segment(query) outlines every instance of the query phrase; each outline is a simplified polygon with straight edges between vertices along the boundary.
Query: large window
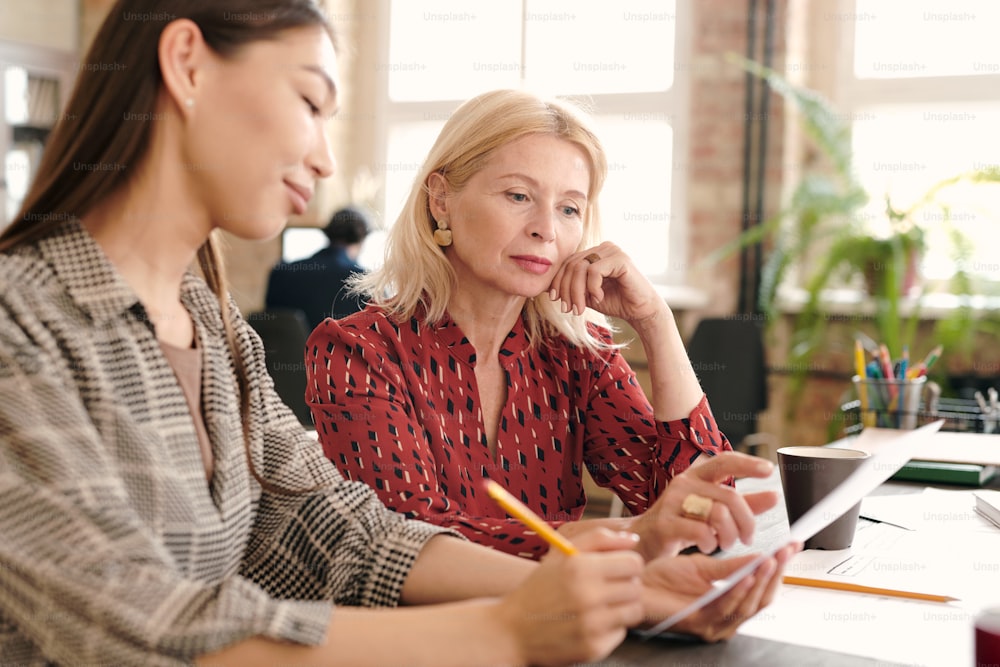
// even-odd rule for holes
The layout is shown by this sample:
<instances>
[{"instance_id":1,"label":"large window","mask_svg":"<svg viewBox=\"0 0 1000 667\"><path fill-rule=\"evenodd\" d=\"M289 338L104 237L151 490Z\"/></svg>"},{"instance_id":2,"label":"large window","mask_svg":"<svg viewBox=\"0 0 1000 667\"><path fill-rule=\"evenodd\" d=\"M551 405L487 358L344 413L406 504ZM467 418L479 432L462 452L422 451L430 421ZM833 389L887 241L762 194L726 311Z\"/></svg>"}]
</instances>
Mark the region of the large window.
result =
<instances>
[{"instance_id":1,"label":"large window","mask_svg":"<svg viewBox=\"0 0 1000 667\"><path fill-rule=\"evenodd\" d=\"M844 0L820 17L819 25L839 27L841 46L834 95L836 105L852 117L855 167L872 196L870 220L883 220L884 200L879 195L887 194L897 210L906 210L937 181L975 169L1000 168L1000 141L996 138L1000 120L1000 60L996 33L1000 23L1000 4L989 0ZM926 208L916 216L931 241L921 269L929 286L943 289L958 265L947 237L950 224L973 241L973 255L963 260L964 268L976 277L979 292L1000 293L1000 260L995 249L1000 246L1000 185L955 187L943 191L941 199L950 208L946 213L937 207Z\"/></svg>"},{"instance_id":2,"label":"large window","mask_svg":"<svg viewBox=\"0 0 1000 667\"><path fill-rule=\"evenodd\" d=\"M524 88L546 95L568 96L582 103L594 115L608 154L609 174L601 203L604 236L623 246L646 274L661 283L682 283L684 261L683 189L674 181L674 154L682 154L686 103L683 82L678 81L677 53L688 47L679 43L688 31L680 28L684 3L671 0L631 0L626 4L595 0L390 0L382 5L385 12L384 56L375 69L384 91L382 115L388 123L380 151L386 158L375 167L385 186L385 219L390 222L396 218L417 170L443 123L462 101L495 88Z\"/></svg>"}]
</instances>

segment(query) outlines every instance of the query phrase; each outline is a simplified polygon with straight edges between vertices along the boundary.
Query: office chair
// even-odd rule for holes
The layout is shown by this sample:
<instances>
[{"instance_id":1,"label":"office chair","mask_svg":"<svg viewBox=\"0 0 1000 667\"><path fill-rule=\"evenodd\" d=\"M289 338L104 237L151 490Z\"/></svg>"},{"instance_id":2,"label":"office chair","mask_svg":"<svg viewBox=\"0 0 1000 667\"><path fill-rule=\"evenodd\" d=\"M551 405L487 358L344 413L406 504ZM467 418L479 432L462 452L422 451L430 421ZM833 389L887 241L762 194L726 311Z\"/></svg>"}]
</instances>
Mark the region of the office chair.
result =
<instances>
[{"instance_id":1,"label":"office chair","mask_svg":"<svg viewBox=\"0 0 1000 667\"><path fill-rule=\"evenodd\" d=\"M688 354L721 431L728 437L734 448L753 453L771 440L770 435L757 433L757 416L767 408L767 373L762 326L753 320L729 318L707 318L700 320L687 345Z\"/></svg>"},{"instance_id":2,"label":"office chair","mask_svg":"<svg viewBox=\"0 0 1000 667\"><path fill-rule=\"evenodd\" d=\"M754 321L727 318L706 318L700 320L687 346L688 355L710 404L720 430L727 436L735 449L755 454L761 446L767 445L773 440L770 435L757 432L757 415L767 408L766 368L762 328ZM608 516L616 517L625 516L624 504L617 496L613 496Z\"/></svg>"},{"instance_id":3,"label":"office chair","mask_svg":"<svg viewBox=\"0 0 1000 667\"><path fill-rule=\"evenodd\" d=\"M251 314L247 319L260 336L264 345L266 365L270 374L274 381L276 391L281 399L285 402L303 425L312 426L311 412L305 402L306 378L304 355L307 339L310 332L304 312L296 309L270 309Z\"/></svg>"}]
</instances>

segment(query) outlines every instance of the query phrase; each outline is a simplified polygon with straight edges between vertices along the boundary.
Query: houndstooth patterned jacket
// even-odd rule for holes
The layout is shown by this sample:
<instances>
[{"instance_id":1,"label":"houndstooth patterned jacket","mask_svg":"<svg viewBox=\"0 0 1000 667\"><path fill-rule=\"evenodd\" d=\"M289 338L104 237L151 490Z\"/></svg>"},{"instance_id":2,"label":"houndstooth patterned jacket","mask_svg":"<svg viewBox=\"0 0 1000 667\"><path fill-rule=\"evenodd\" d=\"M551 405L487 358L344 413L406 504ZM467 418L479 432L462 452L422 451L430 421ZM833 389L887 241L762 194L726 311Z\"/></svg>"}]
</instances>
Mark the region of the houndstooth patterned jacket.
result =
<instances>
[{"instance_id":1,"label":"houndstooth patterned jacket","mask_svg":"<svg viewBox=\"0 0 1000 667\"><path fill-rule=\"evenodd\" d=\"M291 496L266 493L249 473L243 444L233 363L225 342L218 302L201 278L187 276L181 298L193 317L203 358L202 408L216 463L213 480L207 484L190 411L140 302L87 232L74 221L44 240L0 256L0 664L177 664L254 635L310 644L322 641L335 605L390 606L397 603L405 577L423 544L440 530L387 511L364 484L345 482L274 392L259 338L238 314L233 315L240 351L249 368L252 404L251 449L258 470L267 480L291 489L323 485L323 491Z\"/></svg>"}]
</instances>

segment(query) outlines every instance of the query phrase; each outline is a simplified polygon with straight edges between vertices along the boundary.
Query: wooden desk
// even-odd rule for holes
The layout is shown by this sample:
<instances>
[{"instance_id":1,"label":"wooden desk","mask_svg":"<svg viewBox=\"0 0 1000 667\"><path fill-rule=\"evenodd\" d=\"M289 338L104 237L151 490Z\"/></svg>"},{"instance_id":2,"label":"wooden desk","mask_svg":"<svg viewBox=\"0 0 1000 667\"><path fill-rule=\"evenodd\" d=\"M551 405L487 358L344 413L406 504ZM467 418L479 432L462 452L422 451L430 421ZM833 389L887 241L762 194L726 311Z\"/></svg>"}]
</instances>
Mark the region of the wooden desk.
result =
<instances>
[{"instance_id":1,"label":"wooden desk","mask_svg":"<svg viewBox=\"0 0 1000 667\"><path fill-rule=\"evenodd\" d=\"M739 634L731 640L712 644L680 639L651 639L646 641L636 636L629 636L606 660L591 664L609 667L637 667L669 665L699 667L705 665L721 666L734 665L760 665L798 667L802 665L815 665L823 667L887 666L895 663L884 660L823 650L808 646L779 642ZM755 544L767 544L787 528L787 521L782 502L779 506L759 517ZM920 491L928 485L922 484L888 482L875 491L873 495L895 494ZM744 492L768 488L780 488L780 480L776 474L767 480L740 480L737 487ZM989 486L1000 489L1000 480L996 479ZM942 488L949 488L944 485L933 485Z\"/></svg>"},{"instance_id":2,"label":"wooden desk","mask_svg":"<svg viewBox=\"0 0 1000 667\"><path fill-rule=\"evenodd\" d=\"M666 665L681 667L756 665L799 667L806 665L813 667L869 667L874 666L889 667L885 661L840 653L818 650L814 648L738 635L729 641L711 644L655 639L645 641L637 637L629 637L604 661L590 664L608 667L662 667Z\"/></svg>"}]
</instances>

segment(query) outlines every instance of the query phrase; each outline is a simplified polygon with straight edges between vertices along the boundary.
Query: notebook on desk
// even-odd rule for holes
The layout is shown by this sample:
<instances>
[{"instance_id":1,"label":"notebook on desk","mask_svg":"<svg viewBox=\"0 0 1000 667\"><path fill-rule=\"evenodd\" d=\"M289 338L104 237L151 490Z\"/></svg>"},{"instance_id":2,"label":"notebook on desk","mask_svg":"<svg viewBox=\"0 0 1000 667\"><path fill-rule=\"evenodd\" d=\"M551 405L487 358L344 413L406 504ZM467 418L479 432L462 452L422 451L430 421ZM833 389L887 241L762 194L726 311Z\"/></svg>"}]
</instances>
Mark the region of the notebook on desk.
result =
<instances>
[{"instance_id":1,"label":"notebook on desk","mask_svg":"<svg viewBox=\"0 0 1000 667\"><path fill-rule=\"evenodd\" d=\"M1000 528L1000 491L980 491L972 493L976 497L975 511Z\"/></svg>"},{"instance_id":2,"label":"notebook on desk","mask_svg":"<svg viewBox=\"0 0 1000 667\"><path fill-rule=\"evenodd\" d=\"M926 438L919 444L912 460L898 472L892 479L930 483L962 484L972 486L983 486L1000 471L1000 434L988 434L964 432L947 432L939 431ZM882 442L887 441L893 437L893 429L868 428L864 429L865 445L858 446L853 442L844 442L842 446L855 447L874 453Z\"/></svg>"},{"instance_id":3,"label":"notebook on desk","mask_svg":"<svg viewBox=\"0 0 1000 667\"><path fill-rule=\"evenodd\" d=\"M891 480L970 486L979 487L983 486L995 477L1000 470L997 466L965 463L950 463L934 461L913 460L908 463L893 476Z\"/></svg>"}]
</instances>

